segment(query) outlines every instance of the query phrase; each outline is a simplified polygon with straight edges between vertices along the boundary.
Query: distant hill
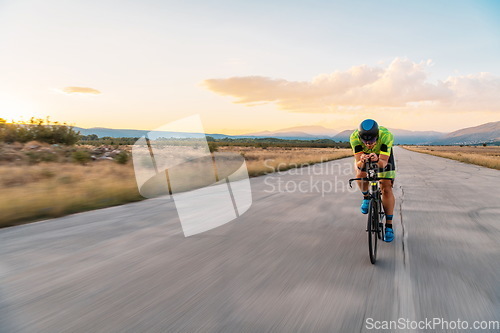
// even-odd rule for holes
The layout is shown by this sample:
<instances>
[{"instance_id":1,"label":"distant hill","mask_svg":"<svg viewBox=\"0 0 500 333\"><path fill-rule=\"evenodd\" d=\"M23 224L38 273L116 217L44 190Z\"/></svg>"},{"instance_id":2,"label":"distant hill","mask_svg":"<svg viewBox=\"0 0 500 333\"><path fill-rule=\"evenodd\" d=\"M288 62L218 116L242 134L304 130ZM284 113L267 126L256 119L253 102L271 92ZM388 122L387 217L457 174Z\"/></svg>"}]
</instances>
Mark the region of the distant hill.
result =
<instances>
[{"instance_id":1,"label":"distant hill","mask_svg":"<svg viewBox=\"0 0 500 333\"><path fill-rule=\"evenodd\" d=\"M302 132L299 131L281 132L261 131L263 132L250 133L243 136L254 137L277 137L275 138L284 137L295 137L312 138L316 138L317 136Z\"/></svg>"},{"instance_id":2,"label":"distant hill","mask_svg":"<svg viewBox=\"0 0 500 333\"><path fill-rule=\"evenodd\" d=\"M332 138L339 131L321 126L297 126L271 131L264 131L252 133L248 133L242 136L261 137L274 137L281 138L286 137L305 138L309 139L328 138Z\"/></svg>"},{"instance_id":3,"label":"distant hill","mask_svg":"<svg viewBox=\"0 0 500 333\"><path fill-rule=\"evenodd\" d=\"M74 127L74 130L79 131L81 135L89 135L94 134L101 138L103 137L124 138L138 138L144 135L150 131L144 130L121 129L99 128L100 127L86 129L78 127ZM229 135L215 133L205 134L216 139L229 138L270 138L268 137L292 140L314 140L324 138L323 136L319 137L301 132L283 132L279 135L268 134L267 132L261 132L261 135ZM163 137L168 138L172 137L179 138L188 138L201 137L205 135L204 133L171 132L165 131L156 133L156 137Z\"/></svg>"},{"instance_id":4,"label":"distant hill","mask_svg":"<svg viewBox=\"0 0 500 333\"><path fill-rule=\"evenodd\" d=\"M422 144L445 145L491 143L500 141L500 121L483 124L483 125L462 129L447 134L433 131L412 131L400 129L388 129L395 135L395 144ZM251 133L243 135L230 135L214 133L207 135L216 139L229 138L276 138L292 140L304 140L331 139L335 141L349 141L350 135L355 130L345 130L338 133L334 130L320 126L299 126L272 131L266 131ZM140 137L146 134L148 130L119 129L101 128L97 127L88 129L76 127L74 129L78 131L83 135L97 134L100 137ZM161 132L157 136L182 138L193 137L200 137L204 135L203 133Z\"/></svg>"},{"instance_id":5,"label":"distant hill","mask_svg":"<svg viewBox=\"0 0 500 333\"><path fill-rule=\"evenodd\" d=\"M388 129L394 134L395 140L395 144L427 144L433 141L443 137L447 134L445 133L433 131L413 131L398 129Z\"/></svg>"},{"instance_id":6,"label":"distant hill","mask_svg":"<svg viewBox=\"0 0 500 333\"><path fill-rule=\"evenodd\" d=\"M74 130L79 131L81 135L89 135L94 134L99 136L100 138L104 137L123 138L138 138L151 131L143 130L121 129L97 128L91 128L87 129L76 127L75 126ZM160 132L155 132L155 137L176 138L197 138L202 137L206 134L200 133L179 132L165 131ZM154 137L150 135L150 139L154 139Z\"/></svg>"},{"instance_id":7,"label":"distant hill","mask_svg":"<svg viewBox=\"0 0 500 333\"><path fill-rule=\"evenodd\" d=\"M425 144L443 137L446 134L444 133L432 131L413 131L398 129L394 129L388 128L394 134L395 140L395 144ZM333 140L338 141L348 141L354 129L343 131L333 137Z\"/></svg>"},{"instance_id":8,"label":"distant hill","mask_svg":"<svg viewBox=\"0 0 500 333\"><path fill-rule=\"evenodd\" d=\"M89 135L94 134L100 137L140 137L149 131L144 130L122 129L118 129L102 128L98 127L85 129L87 128L74 127L74 130L79 131L81 135Z\"/></svg>"},{"instance_id":9,"label":"distant hill","mask_svg":"<svg viewBox=\"0 0 500 333\"><path fill-rule=\"evenodd\" d=\"M333 137L333 140L338 141L349 141L350 137L350 136L354 130L354 129L350 130L345 130L339 133Z\"/></svg>"},{"instance_id":10,"label":"distant hill","mask_svg":"<svg viewBox=\"0 0 500 333\"><path fill-rule=\"evenodd\" d=\"M449 133L442 138L434 141L430 144L439 145L475 144L484 143L488 143L493 142L500 141L500 121L492 122L473 127L466 128L462 129Z\"/></svg>"},{"instance_id":11,"label":"distant hill","mask_svg":"<svg viewBox=\"0 0 500 333\"><path fill-rule=\"evenodd\" d=\"M230 135L214 133L206 134L216 139L229 138L269 138L267 137L295 140L313 140L326 138L331 139L330 136L307 133L299 131L299 129L304 129L314 133L328 133L335 134L335 131L321 126L303 126L301 127L293 127L272 132L270 131L266 131L241 135ZM84 135L89 135L94 134L100 137L141 137L150 131L145 130L119 129L102 128L98 127L86 129L85 128L75 127L74 129ZM204 134L199 133L166 132L157 133L158 136L169 137L198 137Z\"/></svg>"}]
</instances>

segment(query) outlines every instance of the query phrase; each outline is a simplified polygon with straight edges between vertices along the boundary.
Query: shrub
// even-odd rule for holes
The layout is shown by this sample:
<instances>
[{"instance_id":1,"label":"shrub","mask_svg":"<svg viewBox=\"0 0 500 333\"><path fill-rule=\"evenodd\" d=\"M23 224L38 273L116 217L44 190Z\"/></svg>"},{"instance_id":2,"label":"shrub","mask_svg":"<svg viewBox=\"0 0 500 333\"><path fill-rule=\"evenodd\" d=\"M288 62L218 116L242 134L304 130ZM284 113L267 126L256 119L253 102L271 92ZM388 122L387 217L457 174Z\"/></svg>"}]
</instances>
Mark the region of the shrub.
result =
<instances>
[{"instance_id":1,"label":"shrub","mask_svg":"<svg viewBox=\"0 0 500 333\"><path fill-rule=\"evenodd\" d=\"M267 149L270 145L269 143L263 142L259 142L256 144L256 148L257 147L264 149Z\"/></svg>"},{"instance_id":2,"label":"shrub","mask_svg":"<svg viewBox=\"0 0 500 333\"><path fill-rule=\"evenodd\" d=\"M126 164L129 160L129 154L125 151L123 151L121 152L115 156L115 161L119 164Z\"/></svg>"},{"instance_id":3,"label":"shrub","mask_svg":"<svg viewBox=\"0 0 500 333\"><path fill-rule=\"evenodd\" d=\"M72 157L73 161L82 165L84 165L91 160L91 156L89 152L87 151L82 150L78 150L72 153Z\"/></svg>"},{"instance_id":4,"label":"shrub","mask_svg":"<svg viewBox=\"0 0 500 333\"><path fill-rule=\"evenodd\" d=\"M18 142L22 142L22 143L34 140L51 144L57 144L73 145L79 140L80 136L79 132L75 131L72 126L68 125L65 123L61 124L57 122L52 122L47 118L47 120L31 118L29 122L11 123L7 123L2 119L0 119L0 140L9 143Z\"/></svg>"},{"instance_id":5,"label":"shrub","mask_svg":"<svg viewBox=\"0 0 500 333\"><path fill-rule=\"evenodd\" d=\"M218 146L215 142L211 141L209 141L208 144L209 149L211 153L219 151L218 150Z\"/></svg>"},{"instance_id":6,"label":"shrub","mask_svg":"<svg viewBox=\"0 0 500 333\"><path fill-rule=\"evenodd\" d=\"M28 157L30 165L31 164L36 164L42 162L55 162L58 160L58 156L55 154L51 152L45 151L40 151L38 152L27 152L24 154Z\"/></svg>"}]
</instances>

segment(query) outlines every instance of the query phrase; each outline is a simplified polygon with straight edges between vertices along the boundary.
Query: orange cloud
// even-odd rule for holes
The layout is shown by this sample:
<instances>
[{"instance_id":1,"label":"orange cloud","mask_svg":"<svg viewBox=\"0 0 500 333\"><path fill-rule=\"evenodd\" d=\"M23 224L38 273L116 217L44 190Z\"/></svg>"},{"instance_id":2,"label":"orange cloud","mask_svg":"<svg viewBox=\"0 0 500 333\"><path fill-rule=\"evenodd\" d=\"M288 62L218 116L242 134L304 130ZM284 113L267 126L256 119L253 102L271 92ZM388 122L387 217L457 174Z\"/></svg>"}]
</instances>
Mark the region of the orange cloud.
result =
<instances>
[{"instance_id":1,"label":"orange cloud","mask_svg":"<svg viewBox=\"0 0 500 333\"><path fill-rule=\"evenodd\" d=\"M425 108L436 107L465 110L472 107L500 111L500 100L497 96L500 84L500 78L484 73L477 75L454 77L432 83L427 81L426 68L432 65L431 61L415 63L407 59L396 58L386 68L363 65L354 67L344 72L339 71L314 77L311 81L288 81L284 79L274 79L262 76L236 77L224 79L209 79L202 82L206 88L220 95L236 97L236 102L251 106L260 103L276 103L280 109L298 112L320 112L385 107L402 109L420 107Z\"/></svg>"},{"instance_id":2,"label":"orange cloud","mask_svg":"<svg viewBox=\"0 0 500 333\"><path fill-rule=\"evenodd\" d=\"M72 94L76 93L81 94L91 94L98 95L102 93L98 90L92 88L84 87L66 87L62 89L61 92L68 94Z\"/></svg>"}]
</instances>

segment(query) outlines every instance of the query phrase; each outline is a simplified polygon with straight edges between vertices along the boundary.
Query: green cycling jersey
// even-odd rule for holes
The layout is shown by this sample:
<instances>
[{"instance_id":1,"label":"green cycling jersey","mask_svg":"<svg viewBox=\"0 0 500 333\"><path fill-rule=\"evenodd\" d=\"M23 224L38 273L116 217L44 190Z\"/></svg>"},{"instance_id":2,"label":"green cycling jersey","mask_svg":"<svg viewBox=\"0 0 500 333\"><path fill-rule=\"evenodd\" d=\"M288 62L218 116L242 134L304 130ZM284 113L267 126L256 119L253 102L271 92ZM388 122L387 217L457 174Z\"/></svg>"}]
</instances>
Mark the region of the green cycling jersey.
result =
<instances>
[{"instance_id":1,"label":"green cycling jersey","mask_svg":"<svg viewBox=\"0 0 500 333\"><path fill-rule=\"evenodd\" d=\"M379 134L375 145L371 150L366 146L358 136L358 130L356 130L351 134L350 139L350 143L353 150L354 154L361 153L373 153L385 155L390 156L394 140L394 136L387 128L380 126L379 129Z\"/></svg>"}]
</instances>

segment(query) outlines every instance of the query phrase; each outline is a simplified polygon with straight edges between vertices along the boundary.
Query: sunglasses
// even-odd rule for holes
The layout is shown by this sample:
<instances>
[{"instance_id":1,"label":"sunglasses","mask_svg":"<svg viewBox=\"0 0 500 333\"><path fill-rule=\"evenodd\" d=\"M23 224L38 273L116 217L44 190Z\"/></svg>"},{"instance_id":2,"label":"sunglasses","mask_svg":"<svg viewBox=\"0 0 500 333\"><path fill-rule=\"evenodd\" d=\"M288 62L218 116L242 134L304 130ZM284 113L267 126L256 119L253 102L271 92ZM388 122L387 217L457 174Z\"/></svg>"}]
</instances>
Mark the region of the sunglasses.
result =
<instances>
[{"instance_id":1,"label":"sunglasses","mask_svg":"<svg viewBox=\"0 0 500 333\"><path fill-rule=\"evenodd\" d=\"M369 140L361 138L361 140L364 144L368 144L368 145L376 143L376 142L378 138L379 137L375 137Z\"/></svg>"}]
</instances>

